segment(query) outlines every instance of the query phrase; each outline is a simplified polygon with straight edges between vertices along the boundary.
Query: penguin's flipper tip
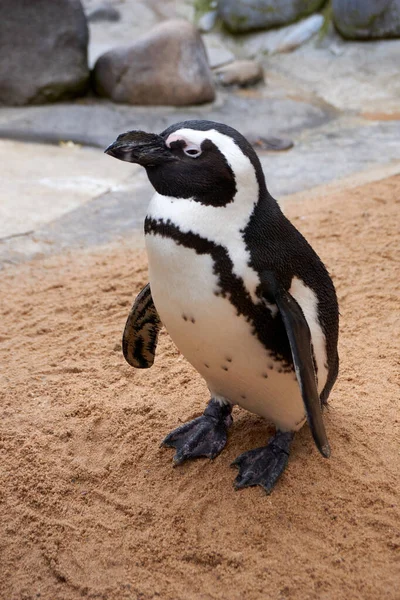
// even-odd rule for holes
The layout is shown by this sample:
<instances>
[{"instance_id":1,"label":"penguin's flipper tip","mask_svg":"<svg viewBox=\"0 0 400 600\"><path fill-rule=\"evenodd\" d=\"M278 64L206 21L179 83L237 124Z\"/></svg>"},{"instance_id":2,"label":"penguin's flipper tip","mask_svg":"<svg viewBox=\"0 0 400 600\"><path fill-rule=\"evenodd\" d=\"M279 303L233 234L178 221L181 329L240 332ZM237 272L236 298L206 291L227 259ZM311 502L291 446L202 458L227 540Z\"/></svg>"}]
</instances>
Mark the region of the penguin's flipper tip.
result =
<instances>
[{"instance_id":1,"label":"penguin's flipper tip","mask_svg":"<svg viewBox=\"0 0 400 600\"><path fill-rule=\"evenodd\" d=\"M328 443L324 445L319 449L321 454L326 458L330 458L331 454L331 451L329 443Z\"/></svg>"}]
</instances>

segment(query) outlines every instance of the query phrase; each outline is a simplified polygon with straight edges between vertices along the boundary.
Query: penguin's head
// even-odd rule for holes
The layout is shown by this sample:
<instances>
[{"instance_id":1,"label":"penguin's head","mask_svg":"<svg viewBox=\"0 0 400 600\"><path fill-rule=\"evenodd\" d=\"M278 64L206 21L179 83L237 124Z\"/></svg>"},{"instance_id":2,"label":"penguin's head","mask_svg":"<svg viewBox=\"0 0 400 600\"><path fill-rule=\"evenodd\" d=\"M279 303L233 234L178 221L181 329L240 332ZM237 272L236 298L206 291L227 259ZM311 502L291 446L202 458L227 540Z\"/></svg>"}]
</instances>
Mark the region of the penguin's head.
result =
<instances>
[{"instance_id":1,"label":"penguin's head","mask_svg":"<svg viewBox=\"0 0 400 600\"><path fill-rule=\"evenodd\" d=\"M159 135L140 131L131 131L120 135L115 142L108 147L104 152L118 159L142 165L146 170L150 181L157 192L164 196L179 198L190 198L205 205L223 206L235 201L238 188L249 184L256 185L258 193L265 188L264 176L258 157L249 142L234 129L226 125L210 121L194 120L178 123L169 127Z\"/></svg>"}]
</instances>

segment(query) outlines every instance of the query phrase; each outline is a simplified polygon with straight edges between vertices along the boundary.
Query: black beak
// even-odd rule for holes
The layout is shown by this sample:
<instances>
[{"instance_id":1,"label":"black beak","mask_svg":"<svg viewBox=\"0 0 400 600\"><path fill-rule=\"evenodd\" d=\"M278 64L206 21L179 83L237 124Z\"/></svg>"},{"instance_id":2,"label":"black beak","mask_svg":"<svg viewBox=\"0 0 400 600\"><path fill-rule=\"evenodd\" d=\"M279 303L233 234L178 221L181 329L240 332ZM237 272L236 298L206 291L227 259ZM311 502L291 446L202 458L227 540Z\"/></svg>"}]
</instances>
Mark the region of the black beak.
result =
<instances>
[{"instance_id":1,"label":"black beak","mask_svg":"<svg viewBox=\"0 0 400 600\"><path fill-rule=\"evenodd\" d=\"M120 160L139 164L144 167L151 167L159 164L176 160L170 149L166 146L164 138L160 135L148 133L141 131L132 131L120 134L114 143L110 144L104 152Z\"/></svg>"}]
</instances>

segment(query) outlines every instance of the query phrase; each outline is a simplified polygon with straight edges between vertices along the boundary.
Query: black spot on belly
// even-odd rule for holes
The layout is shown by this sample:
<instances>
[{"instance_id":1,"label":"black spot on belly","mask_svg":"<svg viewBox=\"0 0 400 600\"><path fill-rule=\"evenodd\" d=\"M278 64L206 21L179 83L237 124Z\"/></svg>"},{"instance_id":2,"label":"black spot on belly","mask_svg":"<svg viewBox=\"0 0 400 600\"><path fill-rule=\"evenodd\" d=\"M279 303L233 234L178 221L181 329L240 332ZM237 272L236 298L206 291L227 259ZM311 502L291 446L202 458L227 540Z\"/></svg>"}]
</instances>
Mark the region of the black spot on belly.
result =
<instances>
[{"instance_id":1,"label":"black spot on belly","mask_svg":"<svg viewBox=\"0 0 400 600\"><path fill-rule=\"evenodd\" d=\"M262 377L266 379L267 377L268 379L268 374L266 373L264 373L263 372Z\"/></svg>"},{"instance_id":2,"label":"black spot on belly","mask_svg":"<svg viewBox=\"0 0 400 600\"><path fill-rule=\"evenodd\" d=\"M188 320L187 316L183 314L182 317L184 321L187 321Z\"/></svg>"},{"instance_id":3,"label":"black spot on belly","mask_svg":"<svg viewBox=\"0 0 400 600\"><path fill-rule=\"evenodd\" d=\"M230 363L232 362L232 358L228 358L227 356L226 361Z\"/></svg>"},{"instance_id":4,"label":"black spot on belly","mask_svg":"<svg viewBox=\"0 0 400 600\"><path fill-rule=\"evenodd\" d=\"M204 366L207 368L209 368L209 365L206 363L204 363Z\"/></svg>"},{"instance_id":5,"label":"black spot on belly","mask_svg":"<svg viewBox=\"0 0 400 600\"><path fill-rule=\"evenodd\" d=\"M221 368L226 371L228 371L228 367L224 366L221 367Z\"/></svg>"},{"instance_id":6,"label":"black spot on belly","mask_svg":"<svg viewBox=\"0 0 400 600\"><path fill-rule=\"evenodd\" d=\"M278 368L278 373L283 373L283 369L282 368Z\"/></svg>"},{"instance_id":7,"label":"black spot on belly","mask_svg":"<svg viewBox=\"0 0 400 600\"><path fill-rule=\"evenodd\" d=\"M246 395L242 394L241 397L242 399L246 399Z\"/></svg>"},{"instance_id":8,"label":"black spot on belly","mask_svg":"<svg viewBox=\"0 0 400 600\"><path fill-rule=\"evenodd\" d=\"M195 320L192 316L191 321L194 325L195 321Z\"/></svg>"},{"instance_id":9,"label":"black spot on belly","mask_svg":"<svg viewBox=\"0 0 400 600\"><path fill-rule=\"evenodd\" d=\"M268 366L269 369L272 370L273 370L274 366L273 367L273 363L270 363Z\"/></svg>"}]
</instances>

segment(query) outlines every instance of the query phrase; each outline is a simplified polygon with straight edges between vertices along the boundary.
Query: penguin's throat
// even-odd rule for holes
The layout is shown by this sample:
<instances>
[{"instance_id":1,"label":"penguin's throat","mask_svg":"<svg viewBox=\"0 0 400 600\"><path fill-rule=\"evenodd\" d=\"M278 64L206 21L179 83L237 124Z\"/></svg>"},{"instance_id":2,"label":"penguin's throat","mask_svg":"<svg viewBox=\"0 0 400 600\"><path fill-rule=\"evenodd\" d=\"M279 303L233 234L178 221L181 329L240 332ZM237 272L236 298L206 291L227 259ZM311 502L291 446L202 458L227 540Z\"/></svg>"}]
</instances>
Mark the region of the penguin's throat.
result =
<instances>
[{"instance_id":1,"label":"penguin's throat","mask_svg":"<svg viewBox=\"0 0 400 600\"><path fill-rule=\"evenodd\" d=\"M222 208L218 208L201 205L192 200L169 198L156 194L150 203L145 224L145 235L153 234L165 237L173 237L178 245L188 244L199 254L215 252L227 253L232 263L232 271L234 275L242 280L253 301L258 303L259 299L256 293L259 282L259 277L257 272L249 266L251 261L250 251L246 244L244 237L244 231L251 217L253 210L244 210L241 206L237 207L234 203Z\"/></svg>"},{"instance_id":2,"label":"penguin's throat","mask_svg":"<svg viewBox=\"0 0 400 600\"><path fill-rule=\"evenodd\" d=\"M166 196L156 193L153 197L148 208L147 216L153 219L171 222L185 231L194 230L204 237L217 242L221 237L225 239L242 231L248 224L257 203L255 198L251 201L236 196L231 202L222 206L215 206L202 203L193 198L178 198L170 196Z\"/></svg>"}]
</instances>

